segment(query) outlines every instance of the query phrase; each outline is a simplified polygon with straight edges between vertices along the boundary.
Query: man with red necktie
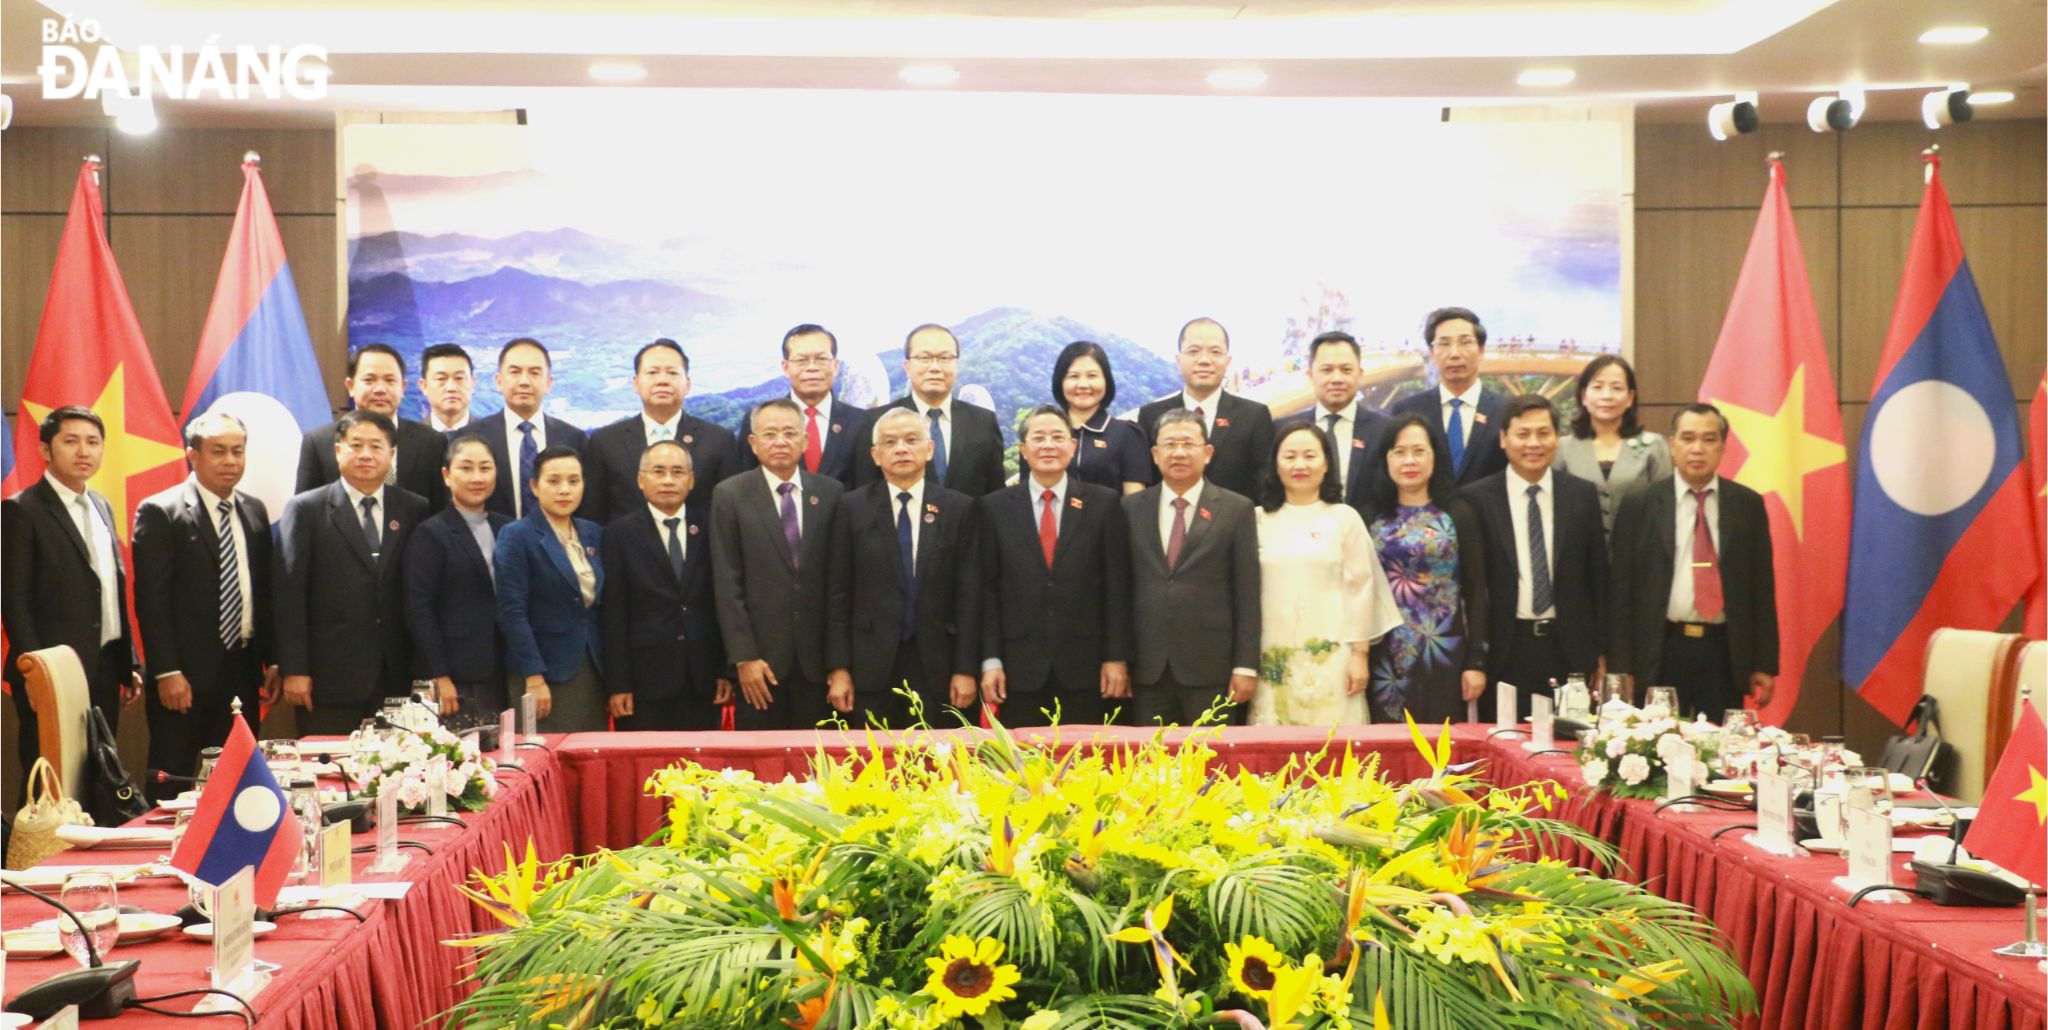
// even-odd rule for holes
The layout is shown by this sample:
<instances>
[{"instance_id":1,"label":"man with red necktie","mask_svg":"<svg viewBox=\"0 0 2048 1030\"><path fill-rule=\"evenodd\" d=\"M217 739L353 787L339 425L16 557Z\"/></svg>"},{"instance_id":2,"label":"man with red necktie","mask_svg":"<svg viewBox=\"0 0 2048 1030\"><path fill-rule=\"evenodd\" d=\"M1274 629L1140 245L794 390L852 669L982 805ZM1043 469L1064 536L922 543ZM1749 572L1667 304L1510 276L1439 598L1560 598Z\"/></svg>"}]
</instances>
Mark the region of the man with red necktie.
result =
<instances>
[{"instance_id":1,"label":"man with red necktie","mask_svg":"<svg viewBox=\"0 0 2048 1030\"><path fill-rule=\"evenodd\" d=\"M833 479L850 489L854 486L855 456L864 449L860 437L872 410L848 404L833 395L839 367L837 337L822 325L804 323L787 330L782 341L782 367L790 387L789 399L798 406L803 417L804 443L800 464L805 471ZM759 465L749 449L742 447L741 467L748 470ZM738 430L741 437L746 436L744 424Z\"/></svg>"}]
</instances>

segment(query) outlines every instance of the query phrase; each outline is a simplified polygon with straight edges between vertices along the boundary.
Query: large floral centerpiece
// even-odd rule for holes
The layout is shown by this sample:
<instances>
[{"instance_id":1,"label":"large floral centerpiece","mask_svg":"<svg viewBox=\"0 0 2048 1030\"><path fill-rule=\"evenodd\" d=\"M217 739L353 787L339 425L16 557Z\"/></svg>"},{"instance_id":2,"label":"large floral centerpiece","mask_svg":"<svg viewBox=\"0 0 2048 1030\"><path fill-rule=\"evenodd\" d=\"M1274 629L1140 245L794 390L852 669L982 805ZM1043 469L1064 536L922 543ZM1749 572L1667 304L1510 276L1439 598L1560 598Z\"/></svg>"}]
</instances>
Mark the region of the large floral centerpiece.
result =
<instances>
[{"instance_id":1,"label":"large floral centerpiece","mask_svg":"<svg viewBox=\"0 0 2048 1030\"><path fill-rule=\"evenodd\" d=\"M1434 769L1431 777L1397 786L1350 752L1316 754L1267 776L1225 769L1203 738L1135 747L1018 743L1000 729L968 746L917 732L839 761L819 753L813 780L772 783L686 763L654 774L647 788L670 801L667 827L644 846L549 866L527 858L471 893L507 927L457 944L476 949L475 991L449 1014L451 1026L770 1028L1014 1028L1234 1026L1243 1029L1717 1026L1754 1006L1749 985L1698 914L1639 889L1537 857L1537 847L1568 840L1610 861L1613 849L1575 827L1538 816L1563 790L1547 782L1486 792L1465 768L1449 767L1450 738L1415 739Z\"/></svg>"},{"instance_id":2,"label":"large floral centerpiece","mask_svg":"<svg viewBox=\"0 0 2048 1030\"><path fill-rule=\"evenodd\" d=\"M346 774L360 785L357 793L372 798L392 791L401 810L422 811L429 801L429 771L437 759L446 763L445 789L450 807L470 811L481 810L498 791L493 762L480 754L474 744L437 725L425 731L393 727L361 738L342 766Z\"/></svg>"},{"instance_id":3,"label":"large floral centerpiece","mask_svg":"<svg viewBox=\"0 0 2048 1030\"><path fill-rule=\"evenodd\" d=\"M1667 764L1679 750L1690 748L1703 767L1710 765L1719 747L1718 729L1709 723L1677 720L1660 710L1632 710L1601 722L1581 747L1578 756L1585 785L1620 797L1651 798L1660 796L1665 790Z\"/></svg>"}]
</instances>

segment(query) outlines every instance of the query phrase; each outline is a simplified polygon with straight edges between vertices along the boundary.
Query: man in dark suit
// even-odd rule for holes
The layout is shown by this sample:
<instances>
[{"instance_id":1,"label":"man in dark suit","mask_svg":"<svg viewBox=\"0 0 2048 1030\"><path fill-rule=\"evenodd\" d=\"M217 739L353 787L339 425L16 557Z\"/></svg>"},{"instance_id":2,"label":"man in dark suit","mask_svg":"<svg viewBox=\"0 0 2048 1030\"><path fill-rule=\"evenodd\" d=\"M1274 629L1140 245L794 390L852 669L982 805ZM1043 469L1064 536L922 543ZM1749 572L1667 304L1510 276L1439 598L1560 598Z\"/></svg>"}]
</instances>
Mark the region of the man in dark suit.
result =
<instances>
[{"instance_id":1,"label":"man in dark suit","mask_svg":"<svg viewBox=\"0 0 2048 1030\"><path fill-rule=\"evenodd\" d=\"M1772 543L1767 511L1757 492L1716 474L1726 447L1727 420L1715 406L1695 403L1678 411L1670 441L1675 474L1626 496L1617 514L1613 539L1609 643L1611 667L1641 684L1676 686L1684 713L1704 712L1715 720L1753 694L1758 708L1770 702L1780 665Z\"/></svg>"},{"instance_id":2,"label":"man in dark suit","mask_svg":"<svg viewBox=\"0 0 2048 1030\"><path fill-rule=\"evenodd\" d=\"M1308 411L1281 420L1274 428L1277 435L1294 425L1311 423L1324 429L1333 439L1345 500L1370 522L1369 458L1391 418L1367 406L1358 396L1362 376L1361 351L1355 339L1347 333L1332 331L1316 336L1309 348L1309 379L1317 403Z\"/></svg>"},{"instance_id":3,"label":"man in dark suit","mask_svg":"<svg viewBox=\"0 0 2048 1030\"><path fill-rule=\"evenodd\" d=\"M605 674L616 726L623 730L717 730L722 706L732 702L733 686L724 676L724 648L717 624L706 506L686 504L694 482L689 452L671 439L650 445L642 454L638 478L645 504L605 527L601 547L606 575L600 605Z\"/></svg>"},{"instance_id":4,"label":"man in dark suit","mask_svg":"<svg viewBox=\"0 0 2048 1030\"><path fill-rule=\"evenodd\" d=\"M419 678L434 681L441 714L454 715L466 705L472 714L493 718L507 706L502 633L497 623L493 568L496 536L512 520L487 508L500 476L488 439L473 426L456 433L447 446L443 475L452 505L422 522L405 550L406 618Z\"/></svg>"},{"instance_id":5,"label":"man in dark suit","mask_svg":"<svg viewBox=\"0 0 2048 1030\"><path fill-rule=\"evenodd\" d=\"M193 475L184 483L145 500L138 506L133 541L136 617L154 690L146 692L149 728L148 766L180 776L193 775L200 749L224 744L232 725L233 699L252 722L258 717L262 695L275 685L270 522L263 502L236 489L246 470L247 427L234 415L213 411L185 426L186 454ZM158 800L177 794L179 784L146 782L145 789Z\"/></svg>"},{"instance_id":6,"label":"man in dark suit","mask_svg":"<svg viewBox=\"0 0 2048 1030\"><path fill-rule=\"evenodd\" d=\"M1118 492L1071 478L1067 472L1077 444L1064 411L1049 405L1033 409L1024 420L1020 452L1030 472L1024 481L981 499L978 505L981 575L981 685L983 701L999 706L1000 719L1011 726L1045 725L1055 707L1063 725L1101 724L1113 709L1130 705L1129 659L1132 654L1130 540Z\"/></svg>"},{"instance_id":7,"label":"man in dark suit","mask_svg":"<svg viewBox=\"0 0 2048 1030\"><path fill-rule=\"evenodd\" d=\"M103 712L110 726L117 726L120 707L140 699L141 688L124 600L126 580L112 509L104 497L87 487L104 458L104 425L98 415L82 406L63 406L46 414L39 427L39 449L46 468L43 478L0 505L0 567L0 624L8 635L4 678L13 695L19 750L24 776L39 756L38 727L17 659L23 653L66 644L76 653L87 677L92 704Z\"/></svg>"},{"instance_id":8,"label":"man in dark suit","mask_svg":"<svg viewBox=\"0 0 2048 1030\"><path fill-rule=\"evenodd\" d=\"M790 329L782 339L783 369L790 385L790 398L804 414L805 443L801 463L806 471L831 477L850 489L855 485L856 460L864 446L862 433L872 412L843 402L832 396L839 368L836 337L822 326L806 323ZM742 469L759 467L749 448L740 448Z\"/></svg>"},{"instance_id":9,"label":"man in dark suit","mask_svg":"<svg viewBox=\"0 0 2048 1030\"><path fill-rule=\"evenodd\" d=\"M475 421L470 430L480 435L490 450L497 474L496 488L490 493L487 510L517 521L537 508L531 489L535 457L552 444L568 445L581 453L587 449L584 430L541 411L552 385L551 354L541 342L524 336L507 342L501 350L494 381L506 404L503 410Z\"/></svg>"},{"instance_id":10,"label":"man in dark suit","mask_svg":"<svg viewBox=\"0 0 2048 1030\"><path fill-rule=\"evenodd\" d=\"M885 478L847 492L833 526L827 653L829 702L856 724L870 719L896 729L912 724L911 704L896 689L904 684L919 697L923 721L932 726L950 726L947 706L960 710L970 725L978 723L978 591L974 544L974 500L927 479L926 467L933 449L927 421L911 410L888 408L871 423L872 457Z\"/></svg>"},{"instance_id":11,"label":"man in dark suit","mask_svg":"<svg viewBox=\"0 0 2048 1030\"><path fill-rule=\"evenodd\" d=\"M1202 474L1211 454L1200 417L1189 411L1168 411L1159 418L1152 451L1163 482L1121 499L1130 543L1133 596L1138 599L1134 624L1134 719L1141 725L1157 722L1189 725L1221 699L1239 706L1251 700L1261 656L1261 581L1254 507L1249 499L1205 481Z\"/></svg>"},{"instance_id":12,"label":"man in dark suit","mask_svg":"<svg viewBox=\"0 0 2048 1030\"><path fill-rule=\"evenodd\" d=\"M928 323L912 330L906 338L904 368L910 388L909 394L873 411L871 419L890 409L908 409L927 419L934 449L927 473L938 484L974 499L1001 489L1007 477L1003 457L1005 443L994 413L961 400L954 394L960 351L959 341L947 327ZM856 458L855 482L862 486L884 478L871 453L864 448Z\"/></svg>"},{"instance_id":13,"label":"man in dark suit","mask_svg":"<svg viewBox=\"0 0 2048 1030\"><path fill-rule=\"evenodd\" d=\"M1528 393L1511 398L1504 407L1502 436L1510 468L1465 486L1460 494L1478 513L1485 542L1488 579L1488 687L1477 700L1481 716L1492 711L1493 684L1504 681L1517 686L1519 714L1528 715L1528 697L1575 672L1596 678L1602 671L1604 626L1602 602L1607 580L1607 557L1597 491L1591 484L1552 468L1560 425L1555 407L1540 394Z\"/></svg>"},{"instance_id":14,"label":"man in dark suit","mask_svg":"<svg viewBox=\"0 0 2048 1030\"><path fill-rule=\"evenodd\" d=\"M737 442L730 430L686 413L683 406L691 388L688 357L678 343L664 337L641 348L635 355L633 386L643 405L642 412L593 431L584 450L585 497L576 515L603 525L616 520L644 504L638 484L639 456L653 441L678 440L691 455L695 484L686 503L708 506L715 486L738 470Z\"/></svg>"},{"instance_id":15,"label":"man in dark suit","mask_svg":"<svg viewBox=\"0 0 2048 1030\"><path fill-rule=\"evenodd\" d=\"M428 405L427 426L446 437L472 425L470 407L476 385L473 361L467 350L454 342L430 345L422 351L420 358L421 373L418 385Z\"/></svg>"},{"instance_id":16,"label":"man in dark suit","mask_svg":"<svg viewBox=\"0 0 2048 1030\"><path fill-rule=\"evenodd\" d=\"M1500 439L1501 413L1507 395L1479 383L1479 374L1488 334L1476 314L1460 306L1432 310L1425 322L1425 338L1429 346L1429 359L1439 378L1438 388L1412 394L1395 403L1390 413L1395 416L1411 413L1426 415L1444 433L1456 483L1464 486L1503 471L1508 463Z\"/></svg>"},{"instance_id":17,"label":"man in dark suit","mask_svg":"<svg viewBox=\"0 0 2048 1030\"><path fill-rule=\"evenodd\" d=\"M396 350L383 343L369 343L351 353L344 383L356 410L374 411L394 423L397 443L385 481L422 497L436 512L447 505L447 496L439 473L447 439L423 423L402 419L397 414L405 392L406 365ZM295 493L304 493L336 481L341 477L336 457L339 421L312 429L302 440Z\"/></svg>"},{"instance_id":18,"label":"man in dark suit","mask_svg":"<svg viewBox=\"0 0 2048 1030\"><path fill-rule=\"evenodd\" d=\"M835 480L802 470L803 416L794 403L778 398L758 405L750 416L749 443L761 468L731 478L713 490L710 527L718 621L728 659L736 667L735 729L784 729L812 725L825 717L826 640L831 530L844 490Z\"/></svg>"},{"instance_id":19,"label":"man in dark suit","mask_svg":"<svg viewBox=\"0 0 2048 1030\"><path fill-rule=\"evenodd\" d=\"M410 491L386 484L398 430L389 417L370 409L356 409L337 419L335 448L340 480L293 496L281 514L276 574L277 648L285 701L299 708L299 736L350 733L387 698L408 695L412 675L411 646L405 618L404 549L413 532L429 514L426 501Z\"/></svg>"},{"instance_id":20,"label":"man in dark suit","mask_svg":"<svg viewBox=\"0 0 2048 1030\"><path fill-rule=\"evenodd\" d=\"M1178 343L1178 362L1184 385L1183 392L1142 406L1137 419L1151 441L1157 442L1156 428L1162 415L1173 410L1189 410L1201 419L1214 457L1207 465L1206 481L1248 498L1254 495L1261 470L1272 460L1274 425L1268 406L1225 392L1222 387L1230 361L1229 338L1222 325L1211 318L1197 318L1182 326Z\"/></svg>"}]
</instances>

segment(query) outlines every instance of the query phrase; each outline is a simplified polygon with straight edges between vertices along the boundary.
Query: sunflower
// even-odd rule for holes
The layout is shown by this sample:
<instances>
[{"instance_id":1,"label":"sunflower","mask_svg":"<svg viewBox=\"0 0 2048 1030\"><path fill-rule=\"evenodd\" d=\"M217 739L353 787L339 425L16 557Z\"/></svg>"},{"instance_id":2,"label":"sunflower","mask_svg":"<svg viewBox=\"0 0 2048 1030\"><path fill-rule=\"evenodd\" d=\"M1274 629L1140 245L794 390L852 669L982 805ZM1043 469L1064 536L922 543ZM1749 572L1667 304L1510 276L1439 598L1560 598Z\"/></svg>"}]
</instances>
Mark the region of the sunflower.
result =
<instances>
[{"instance_id":1,"label":"sunflower","mask_svg":"<svg viewBox=\"0 0 2048 1030\"><path fill-rule=\"evenodd\" d=\"M1022 978L1015 965L997 963L1006 948L1002 942L993 938L982 938L979 943L958 935L944 938L940 956L924 959L931 972L925 987L945 1015L954 1018L983 1015L991 1004L1018 996L1012 986Z\"/></svg>"},{"instance_id":2,"label":"sunflower","mask_svg":"<svg viewBox=\"0 0 2048 1030\"><path fill-rule=\"evenodd\" d=\"M1229 979L1232 985L1247 997L1262 999L1268 998L1276 982L1276 973L1287 966L1285 958L1271 943L1257 936L1247 935L1238 943L1225 943Z\"/></svg>"}]
</instances>

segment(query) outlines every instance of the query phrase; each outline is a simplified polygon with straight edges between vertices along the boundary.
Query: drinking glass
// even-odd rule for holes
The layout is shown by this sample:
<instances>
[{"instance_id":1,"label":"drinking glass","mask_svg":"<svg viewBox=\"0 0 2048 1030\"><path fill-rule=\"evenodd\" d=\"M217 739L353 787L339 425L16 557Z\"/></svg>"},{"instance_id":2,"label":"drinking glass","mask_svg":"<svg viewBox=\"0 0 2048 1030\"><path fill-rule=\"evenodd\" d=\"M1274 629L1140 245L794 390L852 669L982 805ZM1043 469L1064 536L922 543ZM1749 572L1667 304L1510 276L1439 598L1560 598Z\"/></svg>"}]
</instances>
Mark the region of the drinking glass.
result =
<instances>
[{"instance_id":1,"label":"drinking glass","mask_svg":"<svg viewBox=\"0 0 2048 1030\"><path fill-rule=\"evenodd\" d=\"M199 762L194 785L195 792L203 790L213 770L218 763L222 751L221 747L209 747L201 750Z\"/></svg>"},{"instance_id":2,"label":"drinking glass","mask_svg":"<svg viewBox=\"0 0 2048 1030\"><path fill-rule=\"evenodd\" d=\"M1646 709L1652 714L1676 719L1679 714L1677 692L1674 687L1664 686L1649 687L1646 693Z\"/></svg>"},{"instance_id":3,"label":"drinking glass","mask_svg":"<svg viewBox=\"0 0 2048 1030\"><path fill-rule=\"evenodd\" d=\"M300 749L296 740L286 739L274 739L260 741L260 749L265 761L271 768L274 774L280 774L286 777L297 777L302 770Z\"/></svg>"},{"instance_id":4,"label":"drinking glass","mask_svg":"<svg viewBox=\"0 0 2048 1030\"><path fill-rule=\"evenodd\" d=\"M92 966L91 953L87 948L86 937L90 933L92 946L102 959L111 951L119 936L119 910L116 884L112 874L103 871L81 870L67 874L61 886L60 899L79 919L75 924L70 917L60 914L57 919L60 941L64 949L83 966Z\"/></svg>"},{"instance_id":5,"label":"drinking glass","mask_svg":"<svg viewBox=\"0 0 2048 1030\"><path fill-rule=\"evenodd\" d=\"M1847 797L1852 804L1861 794L1875 811L1888 817L1893 807L1893 796L1890 786L1889 771L1882 767L1852 767L1844 774Z\"/></svg>"}]
</instances>

